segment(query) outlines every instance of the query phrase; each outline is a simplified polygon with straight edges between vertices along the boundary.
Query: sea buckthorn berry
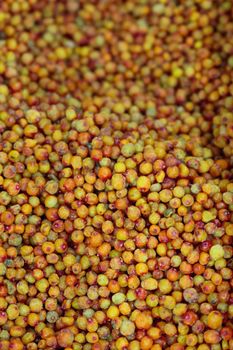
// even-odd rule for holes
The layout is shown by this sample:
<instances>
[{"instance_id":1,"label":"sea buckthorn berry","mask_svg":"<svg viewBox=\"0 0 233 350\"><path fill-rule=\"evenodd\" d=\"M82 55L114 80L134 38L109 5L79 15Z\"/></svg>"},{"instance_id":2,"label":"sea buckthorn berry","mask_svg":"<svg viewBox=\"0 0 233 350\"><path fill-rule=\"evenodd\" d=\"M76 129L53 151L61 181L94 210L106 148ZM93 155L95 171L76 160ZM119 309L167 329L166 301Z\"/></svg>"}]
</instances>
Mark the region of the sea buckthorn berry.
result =
<instances>
[{"instance_id":1,"label":"sea buckthorn berry","mask_svg":"<svg viewBox=\"0 0 233 350\"><path fill-rule=\"evenodd\" d=\"M223 319L223 317L221 313L217 311L212 311L208 316L207 323L209 328L213 329L217 329L221 327Z\"/></svg>"},{"instance_id":2,"label":"sea buckthorn berry","mask_svg":"<svg viewBox=\"0 0 233 350\"><path fill-rule=\"evenodd\" d=\"M137 189L141 192L148 192L150 188L151 185L150 180L148 177L144 176L140 176L137 180Z\"/></svg>"},{"instance_id":3,"label":"sea buckthorn berry","mask_svg":"<svg viewBox=\"0 0 233 350\"><path fill-rule=\"evenodd\" d=\"M204 339L207 344L217 344L220 340L220 336L218 332L214 330L208 330L204 332Z\"/></svg>"},{"instance_id":4,"label":"sea buckthorn berry","mask_svg":"<svg viewBox=\"0 0 233 350\"><path fill-rule=\"evenodd\" d=\"M140 312L136 318L135 323L136 323L136 327L139 329L146 329L146 330L150 328L153 322L153 320L150 314L146 314L145 312Z\"/></svg>"},{"instance_id":5,"label":"sea buckthorn berry","mask_svg":"<svg viewBox=\"0 0 233 350\"><path fill-rule=\"evenodd\" d=\"M21 350L57 349L74 350L140 350L233 350L232 320L233 198L232 164L233 154L233 106L232 1L159 0L90 1L0 0L0 327L0 350Z\"/></svg>"},{"instance_id":6,"label":"sea buckthorn berry","mask_svg":"<svg viewBox=\"0 0 233 350\"><path fill-rule=\"evenodd\" d=\"M219 244L212 246L210 250L210 255L211 259L215 261L220 259L223 258L224 254L224 250L222 246Z\"/></svg>"},{"instance_id":7,"label":"sea buckthorn berry","mask_svg":"<svg viewBox=\"0 0 233 350\"><path fill-rule=\"evenodd\" d=\"M57 335L57 341L59 346L66 348L68 346L72 345L74 338L74 336L70 329L66 328L61 330L60 330Z\"/></svg>"}]
</instances>

